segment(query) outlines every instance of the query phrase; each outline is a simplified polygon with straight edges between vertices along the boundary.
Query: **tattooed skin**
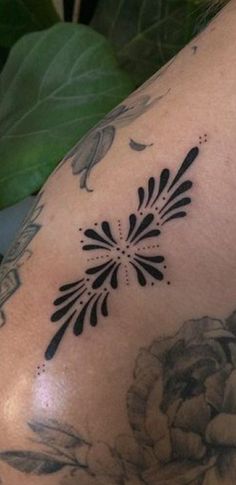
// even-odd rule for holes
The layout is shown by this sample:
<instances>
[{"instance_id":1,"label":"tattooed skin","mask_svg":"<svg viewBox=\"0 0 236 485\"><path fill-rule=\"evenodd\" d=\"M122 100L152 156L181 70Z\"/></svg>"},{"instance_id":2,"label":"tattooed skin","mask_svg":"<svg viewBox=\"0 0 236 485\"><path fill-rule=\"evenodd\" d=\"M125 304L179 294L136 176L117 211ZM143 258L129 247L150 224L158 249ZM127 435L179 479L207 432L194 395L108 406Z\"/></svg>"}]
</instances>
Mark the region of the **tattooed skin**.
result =
<instances>
[{"instance_id":1,"label":"tattooed skin","mask_svg":"<svg viewBox=\"0 0 236 485\"><path fill-rule=\"evenodd\" d=\"M137 207L135 212L129 214L127 221L119 219L116 224L104 220L87 229L80 228L82 250L89 254L88 260L90 264L84 275L80 275L76 281L68 282L59 288L59 294L54 303L55 309L50 321L60 323L60 327L49 344L44 356L48 360L53 358L63 337L70 326L75 336L82 335L86 321L94 328L98 323L99 319L107 317L109 313L109 300L112 293L122 284L129 286L131 281L135 279L140 286L152 285L165 280L164 273L166 268L164 256L159 253L159 239L165 228L172 222L187 215L186 209L192 201L188 195L193 185L190 179L184 178L199 154L199 147L195 146L188 152L176 173L172 174L167 168L163 169L159 178L150 177L143 187L139 187L137 193Z\"/></svg>"},{"instance_id":2,"label":"tattooed skin","mask_svg":"<svg viewBox=\"0 0 236 485\"><path fill-rule=\"evenodd\" d=\"M234 484L236 475L236 311L223 321L207 317L201 319L185 321L175 335L159 338L153 341L149 347L140 349L135 364L132 384L128 390L126 398L127 415L130 432L124 435L117 435L112 447L102 441L92 440L72 427L52 419L34 420L28 423L31 446L26 450L8 450L0 452L0 459L18 471L38 476L53 474L58 474L59 485L188 485L206 485L219 483ZM36 445L32 449L32 440Z\"/></svg>"},{"instance_id":3,"label":"tattooed skin","mask_svg":"<svg viewBox=\"0 0 236 485\"><path fill-rule=\"evenodd\" d=\"M130 139L129 145L131 149L135 150L136 151L142 151L149 146L152 146L153 144L154 143L148 144L146 144L140 143L132 139Z\"/></svg>"},{"instance_id":4,"label":"tattooed skin","mask_svg":"<svg viewBox=\"0 0 236 485\"><path fill-rule=\"evenodd\" d=\"M30 243L37 234L41 227L37 220L43 208L41 201L42 192L36 198L34 205L21 228L17 238L4 258L0 267L0 328L6 323L6 316L3 307L5 304L19 288L21 285L20 268L24 263L32 254L31 250L29 248Z\"/></svg>"},{"instance_id":5,"label":"tattooed skin","mask_svg":"<svg viewBox=\"0 0 236 485\"><path fill-rule=\"evenodd\" d=\"M104 159L114 142L117 129L128 125L138 118L151 108L155 104L163 98L168 93L166 93L152 99L150 95L146 94L138 96L135 94L131 95L125 104L120 105L112 111L75 146L63 160L62 163L63 165L66 161L70 161L73 174L80 176L80 188L90 190L87 183L90 174L93 167ZM143 145L143 149L147 146Z\"/></svg>"}]
</instances>

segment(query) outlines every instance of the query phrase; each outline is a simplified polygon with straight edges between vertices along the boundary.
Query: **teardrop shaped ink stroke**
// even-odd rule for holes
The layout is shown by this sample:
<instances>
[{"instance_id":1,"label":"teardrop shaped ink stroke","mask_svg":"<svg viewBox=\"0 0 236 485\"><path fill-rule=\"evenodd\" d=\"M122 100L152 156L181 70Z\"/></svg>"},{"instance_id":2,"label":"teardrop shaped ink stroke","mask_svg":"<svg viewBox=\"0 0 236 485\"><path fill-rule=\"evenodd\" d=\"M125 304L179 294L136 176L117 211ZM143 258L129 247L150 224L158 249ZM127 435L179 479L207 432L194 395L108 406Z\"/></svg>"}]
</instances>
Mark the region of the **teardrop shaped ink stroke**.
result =
<instances>
[{"instance_id":1,"label":"teardrop shaped ink stroke","mask_svg":"<svg viewBox=\"0 0 236 485\"><path fill-rule=\"evenodd\" d=\"M139 285L143 287L155 282L160 283L164 280L165 257L157 253L155 248L160 247L157 243L166 224L172 221L186 217L188 208L192 202L191 197L185 195L191 191L193 184L191 180L183 178L199 154L199 148L195 146L189 151L174 175L166 168L161 171L160 178L149 177L146 186L138 187L138 202L137 211L129 214L128 219L126 236L122 233L120 222L117 231L108 220L104 220L95 228L87 228L83 233L86 239L83 243L82 249L89 252L95 251L97 264L88 267L83 278L65 284L60 287L60 295L53 301L56 309L51 318L52 323L62 322L61 326L52 339L45 354L45 358L49 360L54 356L68 328L72 325L74 335L78 336L82 334L87 321L93 327L97 326L101 318L107 317L109 313L108 302L112 291L117 289L122 281L122 270L127 272L128 266L132 271ZM150 243L153 250L150 254ZM139 213L141 208L144 213ZM108 258L105 262L101 259ZM158 200L158 207L155 206Z\"/></svg>"}]
</instances>

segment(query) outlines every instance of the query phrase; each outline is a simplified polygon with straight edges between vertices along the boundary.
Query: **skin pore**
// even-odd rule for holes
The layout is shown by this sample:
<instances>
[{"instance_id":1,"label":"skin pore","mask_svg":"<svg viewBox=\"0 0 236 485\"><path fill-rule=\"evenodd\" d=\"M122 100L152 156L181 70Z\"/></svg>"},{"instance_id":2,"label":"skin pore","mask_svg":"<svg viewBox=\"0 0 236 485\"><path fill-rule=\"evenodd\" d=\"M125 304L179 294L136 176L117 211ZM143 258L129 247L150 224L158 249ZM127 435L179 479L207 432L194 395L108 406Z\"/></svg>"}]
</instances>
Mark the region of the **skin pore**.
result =
<instances>
[{"instance_id":1,"label":"skin pore","mask_svg":"<svg viewBox=\"0 0 236 485\"><path fill-rule=\"evenodd\" d=\"M137 485L234 484L236 477L235 455L236 449L236 319L235 315L236 227L235 209L236 205L236 96L235 91L236 67L236 4L233 0L198 37L161 71L111 113L74 148L47 182L2 266L0 283L1 335L0 477L3 485L29 484L72 485Z\"/></svg>"}]
</instances>

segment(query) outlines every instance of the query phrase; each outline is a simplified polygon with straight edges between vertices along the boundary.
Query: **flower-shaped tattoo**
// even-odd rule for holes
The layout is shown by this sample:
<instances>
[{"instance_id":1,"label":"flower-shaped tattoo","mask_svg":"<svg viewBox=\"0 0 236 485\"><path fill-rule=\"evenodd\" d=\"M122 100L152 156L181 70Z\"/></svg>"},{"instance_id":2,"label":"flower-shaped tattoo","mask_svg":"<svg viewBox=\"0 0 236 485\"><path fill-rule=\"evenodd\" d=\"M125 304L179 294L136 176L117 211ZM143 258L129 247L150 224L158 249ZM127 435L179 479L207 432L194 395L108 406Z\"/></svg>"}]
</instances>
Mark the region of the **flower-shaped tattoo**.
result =
<instances>
[{"instance_id":1,"label":"flower-shaped tattoo","mask_svg":"<svg viewBox=\"0 0 236 485\"><path fill-rule=\"evenodd\" d=\"M135 363L132 384L129 388L126 397L127 414L130 433L116 436L112 445L101 439L97 440L67 424L53 419L31 420L28 424L34 443L42 448L13 449L0 451L0 460L19 471L32 476L57 475L60 485L76 485L80 484L95 485L107 484L112 485L185 485L234 484L236 473L236 312L234 312L224 321L207 317L184 322L175 334L155 339L150 346L140 349ZM62 470L65 475L58 475Z\"/></svg>"},{"instance_id":2,"label":"flower-shaped tattoo","mask_svg":"<svg viewBox=\"0 0 236 485\"><path fill-rule=\"evenodd\" d=\"M41 228L41 224L37 221L42 211L44 206L41 202L42 192L36 196L32 209L25 220L20 230L17 238L10 248L3 260L0 267L0 329L6 322L6 315L4 309L5 304L18 289L21 285L21 281L20 268L31 255L30 243L35 237Z\"/></svg>"},{"instance_id":3,"label":"flower-shaped tattoo","mask_svg":"<svg viewBox=\"0 0 236 485\"><path fill-rule=\"evenodd\" d=\"M75 281L67 283L59 288L59 294L54 302L55 310L51 317L51 322L61 322L61 326L52 339L46 351L45 356L48 361L53 357L68 327L72 327L74 335L81 335L87 322L94 328L100 319L109 315L109 300L112 293L123 283L129 286L135 275L137 283L143 287L163 281L166 267L164 256L159 252L159 240L164 228L171 222L187 215L186 208L191 203L191 199L188 195L192 187L192 181L184 177L199 154L199 147L195 146L187 154L176 173L172 175L167 168L163 169L159 178L150 177L145 186L137 188L137 207L135 212L129 214L126 222L123 218L115 222L104 220L87 229L80 229L82 249L89 255L88 260L89 266L85 273Z\"/></svg>"}]
</instances>

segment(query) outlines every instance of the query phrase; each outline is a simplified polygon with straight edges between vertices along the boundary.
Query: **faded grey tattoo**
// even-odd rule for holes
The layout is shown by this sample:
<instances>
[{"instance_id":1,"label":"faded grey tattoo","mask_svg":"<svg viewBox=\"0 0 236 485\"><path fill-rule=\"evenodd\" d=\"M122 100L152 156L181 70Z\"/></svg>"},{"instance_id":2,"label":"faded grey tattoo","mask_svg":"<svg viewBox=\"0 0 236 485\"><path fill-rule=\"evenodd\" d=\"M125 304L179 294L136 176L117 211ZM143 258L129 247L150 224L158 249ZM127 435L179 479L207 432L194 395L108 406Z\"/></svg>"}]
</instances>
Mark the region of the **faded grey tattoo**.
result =
<instances>
[{"instance_id":1,"label":"faded grey tattoo","mask_svg":"<svg viewBox=\"0 0 236 485\"><path fill-rule=\"evenodd\" d=\"M71 328L75 336L82 335L86 323L95 328L101 319L108 317L111 295L122 285L130 286L130 282L134 280L141 286L152 286L158 282L164 281L166 269L165 258L160 252L159 240L164 231L173 221L184 218L187 214L187 209L191 202L190 195L193 183L186 176L199 153L199 147L195 146L187 154L175 173L166 168L162 170L158 178L150 177L137 191L137 203L135 212L128 214L127 221L122 218L112 223L107 220L96 222L87 229L79 229L80 242L83 250L87 253L88 267L84 274L79 274L76 280L67 282L59 288L58 296L54 301L55 309L51 317L52 323L59 325L45 352L45 357L48 361L53 358L67 330ZM205 135L199 139L199 145L208 139Z\"/></svg>"},{"instance_id":2,"label":"faded grey tattoo","mask_svg":"<svg viewBox=\"0 0 236 485\"><path fill-rule=\"evenodd\" d=\"M6 316L3 308L5 304L18 289L21 285L20 268L24 263L32 254L31 250L29 249L29 245L40 229L41 225L37 220L43 208L41 201L42 193L37 196L33 207L27 216L23 224L15 241L1 263L0 268L0 328L6 323Z\"/></svg>"},{"instance_id":3,"label":"faded grey tattoo","mask_svg":"<svg viewBox=\"0 0 236 485\"><path fill-rule=\"evenodd\" d=\"M128 389L126 398L129 433L117 436L112 446L100 441L94 441L72 427L52 419L32 421L28 424L35 446L25 450L8 450L0 452L0 459L21 472L38 476L60 473L58 476L60 485L188 485L205 485L219 483L234 484L236 475L236 311L223 321L208 317L186 321L174 335L156 339L149 347L140 350L135 363L132 386Z\"/></svg>"},{"instance_id":4,"label":"faded grey tattoo","mask_svg":"<svg viewBox=\"0 0 236 485\"><path fill-rule=\"evenodd\" d=\"M152 99L150 95L146 94L138 96L134 94L130 96L125 104L120 105L112 111L94 128L75 146L63 160L61 165L59 167L67 161L70 161L73 174L80 176L80 187L88 190L92 190L88 186L88 178L94 166L100 162L105 157L112 146L115 139L117 129L128 125L147 111L167 94L167 91L166 93Z\"/></svg>"}]
</instances>

